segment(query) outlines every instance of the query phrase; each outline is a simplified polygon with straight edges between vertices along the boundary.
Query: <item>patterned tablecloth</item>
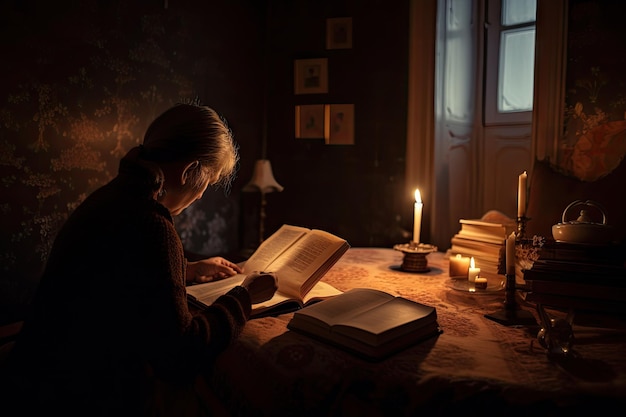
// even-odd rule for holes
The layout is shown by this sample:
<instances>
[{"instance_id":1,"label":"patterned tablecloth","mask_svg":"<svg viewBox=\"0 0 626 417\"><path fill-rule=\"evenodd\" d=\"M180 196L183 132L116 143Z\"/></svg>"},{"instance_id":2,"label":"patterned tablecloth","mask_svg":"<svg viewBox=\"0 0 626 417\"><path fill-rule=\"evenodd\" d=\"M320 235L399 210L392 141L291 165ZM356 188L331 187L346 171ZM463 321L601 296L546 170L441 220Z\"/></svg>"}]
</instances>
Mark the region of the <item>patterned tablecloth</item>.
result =
<instances>
[{"instance_id":1,"label":"patterned tablecloth","mask_svg":"<svg viewBox=\"0 0 626 417\"><path fill-rule=\"evenodd\" d=\"M293 314L256 319L249 322L239 340L219 358L210 384L233 415L250 416L352 416L387 415L392 416L444 414L477 415L545 415L556 412L579 411L585 406L595 413L599 407L626 406L626 331L614 325L609 328L575 326L574 356L563 360L551 360L537 341L538 327L508 327L488 319L483 315L503 309L504 291L495 289L499 284L490 282L491 291L476 293L466 291L448 276L448 261L442 253L428 254L429 273L411 273L400 270L403 254L390 248L351 248L322 279L343 291L357 287L375 288L436 307L442 334L412 347L380 362L367 362L341 350L288 330L286 326ZM536 315L533 306L523 306Z\"/></svg>"}]
</instances>

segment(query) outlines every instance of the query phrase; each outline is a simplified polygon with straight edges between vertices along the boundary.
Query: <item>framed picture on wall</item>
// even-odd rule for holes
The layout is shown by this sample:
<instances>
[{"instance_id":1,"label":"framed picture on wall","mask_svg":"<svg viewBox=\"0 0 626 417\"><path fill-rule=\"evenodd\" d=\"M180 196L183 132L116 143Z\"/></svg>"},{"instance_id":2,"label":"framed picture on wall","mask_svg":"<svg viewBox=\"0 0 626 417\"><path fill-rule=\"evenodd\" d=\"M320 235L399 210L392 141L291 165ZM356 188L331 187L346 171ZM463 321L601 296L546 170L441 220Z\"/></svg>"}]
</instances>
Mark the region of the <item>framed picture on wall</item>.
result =
<instances>
[{"instance_id":1,"label":"framed picture on wall","mask_svg":"<svg viewBox=\"0 0 626 417\"><path fill-rule=\"evenodd\" d=\"M324 138L324 131L325 127L324 120L325 113L323 104L317 104L313 105L297 105L295 108L295 137L304 139L308 138L315 139L319 139Z\"/></svg>"},{"instance_id":2,"label":"framed picture on wall","mask_svg":"<svg viewBox=\"0 0 626 417\"><path fill-rule=\"evenodd\" d=\"M352 17L347 17L345 18L331 18L327 19L326 36L326 49L348 49L352 48Z\"/></svg>"},{"instance_id":3,"label":"framed picture on wall","mask_svg":"<svg viewBox=\"0 0 626 417\"><path fill-rule=\"evenodd\" d=\"M295 60L294 67L294 86L295 94L313 94L328 93L328 65L327 58L318 58L316 59L305 59Z\"/></svg>"},{"instance_id":4,"label":"framed picture on wall","mask_svg":"<svg viewBox=\"0 0 626 417\"><path fill-rule=\"evenodd\" d=\"M325 143L331 145L354 145L354 104L330 104L325 106Z\"/></svg>"}]
</instances>

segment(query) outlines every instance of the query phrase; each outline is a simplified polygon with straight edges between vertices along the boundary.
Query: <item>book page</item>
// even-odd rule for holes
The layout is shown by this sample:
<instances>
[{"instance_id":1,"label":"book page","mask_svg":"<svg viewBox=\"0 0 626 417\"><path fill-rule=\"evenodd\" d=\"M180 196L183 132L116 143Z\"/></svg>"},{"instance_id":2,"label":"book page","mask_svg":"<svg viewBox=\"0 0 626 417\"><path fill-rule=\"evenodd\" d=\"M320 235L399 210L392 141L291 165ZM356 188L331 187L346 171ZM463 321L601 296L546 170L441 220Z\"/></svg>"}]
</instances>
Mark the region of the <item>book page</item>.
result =
<instances>
[{"instance_id":1,"label":"book page","mask_svg":"<svg viewBox=\"0 0 626 417\"><path fill-rule=\"evenodd\" d=\"M369 310L343 321L332 329L333 332L340 332L345 335L371 345L377 345L388 342L389 340L418 329L432 322L432 320L421 320L433 314L434 308L416 303L410 300L398 297L391 300L380 305L374 310Z\"/></svg>"},{"instance_id":2,"label":"book page","mask_svg":"<svg viewBox=\"0 0 626 417\"><path fill-rule=\"evenodd\" d=\"M296 313L297 321L303 325L297 327L309 328L314 327L323 328L327 328L364 312L372 309L394 298L393 296L384 292L378 290L377 289L353 289L343 293L340 297L334 297L312 305L305 308Z\"/></svg>"},{"instance_id":3,"label":"book page","mask_svg":"<svg viewBox=\"0 0 626 417\"><path fill-rule=\"evenodd\" d=\"M454 236L458 236L460 238L479 241L487 243L491 243L500 245L504 245L506 239L505 232L501 231L497 233L489 234L477 232L470 230L462 229Z\"/></svg>"},{"instance_id":4,"label":"book page","mask_svg":"<svg viewBox=\"0 0 626 417\"><path fill-rule=\"evenodd\" d=\"M206 305L211 305L216 299L244 281L246 275L242 274L237 274L231 277L216 281L201 284L191 285L186 287L186 292L197 300Z\"/></svg>"},{"instance_id":5,"label":"book page","mask_svg":"<svg viewBox=\"0 0 626 417\"><path fill-rule=\"evenodd\" d=\"M285 251L289 247L309 231L309 229L301 227L287 225L283 225L273 234L269 238L262 242L258 249L254 253L244 264L244 272L248 274L254 271L275 272L268 269L269 265L276 259L282 255Z\"/></svg>"},{"instance_id":6,"label":"book page","mask_svg":"<svg viewBox=\"0 0 626 417\"><path fill-rule=\"evenodd\" d=\"M272 298L266 301L252 305L252 315L256 316L263 313L268 310L273 310L272 312L280 313L279 306L283 304L291 303L299 307L309 303L329 298L333 296L343 293L331 285L323 282L318 282L311 290L304 300L297 299L280 292L276 292ZM186 287L187 294L206 306L213 304L220 296L226 293L234 287L241 284L245 278L245 274L239 274L232 277L217 281L193 285Z\"/></svg>"},{"instance_id":7,"label":"book page","mask_svg":"<svg viewBox=\"0 0 626 417\"><path fill-rule=\"evenodd\" d=\"M268 272L276 272L279 282L279 291L300 298L307 293L315 282L319 280L321 276L317 274L318 270L325 272L324 265L333 265L338 258L336 254L339 249L346 244L345 240L326 232L319 230L312 230L294 245L285 251L284 255L275 260L268 268ZM342 251L339 256L343 255Z\"/></svg>"},{"instance_id":8,"label":"book page","mask_svg":"<svg viewBox=\"0 0 626 417\"><path fill-rule=\"evenodd\" d=\"M459 219L459 223L463 224L474 225L487 228L501 228L512 227L515 225L514 221L503 223L487 221L479 219Z\"/></svg>"},{"instance_id":9,"label":"book page","mask_svg":"<svg viewBox=\"0 0 626 417\"><path fill-rule=\"evenodd\" d=\"M329 284L322 282L318 282L307 295L304 300L296 299L283 293L277 292L275 294L271 299L264 302L252 305L252 314L253 316L261 314L268 310L272 309L274 313L280 314L282 312L277 307L284 304L291 303L297 304L297 306L302 307L307 304L329 298L333 296L341 294L342 292Z\"/></svg>"},{"instance_id":10,"label":"book page","mask_svg":"<svg viewBox=\"0 0 626 417\"><path fill-rule=\"evenodd\" d=\"M303 299L303 303L304 305L325 299L329 298L336 295L344 293L331 285L322 281L318 281L313 287L305 296Z\"/></svg>"}]
</instances>

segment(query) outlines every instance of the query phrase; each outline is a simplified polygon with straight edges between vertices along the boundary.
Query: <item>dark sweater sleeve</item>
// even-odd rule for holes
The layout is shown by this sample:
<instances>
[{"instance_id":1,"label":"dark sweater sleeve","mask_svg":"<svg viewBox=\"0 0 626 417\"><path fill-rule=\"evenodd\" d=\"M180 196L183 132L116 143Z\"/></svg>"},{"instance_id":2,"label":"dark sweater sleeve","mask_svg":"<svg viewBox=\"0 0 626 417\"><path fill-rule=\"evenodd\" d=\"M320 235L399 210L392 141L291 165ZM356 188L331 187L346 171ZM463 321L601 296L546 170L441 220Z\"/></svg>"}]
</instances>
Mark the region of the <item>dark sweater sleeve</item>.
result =
<instances>
[{"instance_id":1,"label":"dark sweater sleeve","mask_svg":"<svg viewBox=\"0 0 626 417\"><path fill-rule=\"evenodd\" d=\"M150 319L160 340L152 351L151 364L156 373L169 378L189 378L211 366L217 355L235 340L242 331L251 311L251 301L247 290L242 287L236 287L218 299L205 310L192 313L188 307L185 284L185 264L183 246L173 225L166 218L161 221L155 218L154 231L160 238L153 236L154 247L155 273L154 291L160 304L152 306L158 318Z\"/></svg>"}]
</instances>

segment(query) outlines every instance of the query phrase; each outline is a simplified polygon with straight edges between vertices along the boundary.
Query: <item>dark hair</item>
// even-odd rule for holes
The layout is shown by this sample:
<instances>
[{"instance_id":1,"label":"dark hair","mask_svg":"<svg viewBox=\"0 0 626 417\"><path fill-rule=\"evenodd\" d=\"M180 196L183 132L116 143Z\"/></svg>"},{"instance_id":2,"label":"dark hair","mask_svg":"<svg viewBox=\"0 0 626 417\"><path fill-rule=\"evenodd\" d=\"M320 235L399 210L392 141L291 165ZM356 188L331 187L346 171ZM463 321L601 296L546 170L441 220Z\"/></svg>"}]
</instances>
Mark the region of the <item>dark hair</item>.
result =
<instances>
[{"instance_id":1,"label":"dark hair","mask_svg":"<svg viewBox=\"0 0 626 417\"><path fill-rule=\"evenodd\" d=\"M188 180L193 187L201 187L210 178L215 178L214 183L228 188L234 178L239 160L238 148L234 141L232 133L225 120L209 107L195 104L178 104L158 116L149 126L144 137L143 146L143 158L159 163L179 161L184 162L191 162L198 161L197 165L189 170Z\"/></svg>"}]
</instances>

